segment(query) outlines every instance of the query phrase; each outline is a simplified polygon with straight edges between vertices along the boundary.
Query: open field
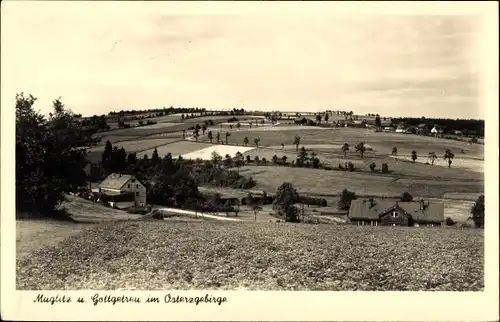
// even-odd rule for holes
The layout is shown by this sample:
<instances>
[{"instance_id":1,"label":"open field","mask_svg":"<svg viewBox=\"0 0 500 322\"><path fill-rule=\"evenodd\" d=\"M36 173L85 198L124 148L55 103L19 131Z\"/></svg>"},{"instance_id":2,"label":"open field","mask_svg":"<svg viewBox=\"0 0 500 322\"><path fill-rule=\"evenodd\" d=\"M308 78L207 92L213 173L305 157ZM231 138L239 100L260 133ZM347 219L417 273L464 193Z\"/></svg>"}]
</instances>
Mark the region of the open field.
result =
<instances>
[{"instance_id":1,"label":"open field","mask_svg":"<svg viewBox=\"0 0 500 322\"><path fill-rule=\"evenodd\" d=\"M53 220L45 220L40 219L36 220L16 220L16 255L18 259L30 254L30 253L48 245L55 245L67 237L78 233L84 229L92 227L94 226L92 224L65 222Z\"/></svg>"},{"instance_id":2,"label":"open field","mask_svg":"<svg viewBox=\"0 0 500 322\"><path fill-rule=\"evenodd\" d=\"M225 145L212 145L200 150L187 153L182 155L183 158L188 159L195 159L199 158L205 160L210 160L213 152L216 152L224 158L228 154L233 158L237 152L243 153L253 149L252 147L235 146Z\"/></svg>"},{"instance_id":3,"label":"open field","mask_svg":"<svg viewBox=\"0 0 500 322\"><path fill-rule=\"evenodd\" d=\"M176 142L162 146L157 149L158 153L161 158L170 153L171 153L174 158L179 156L204 149L210 147L210 144L206 143L193 142L187 141L183 141L179 142ZM154 149L143 151L137 154L139 158L142 158L144 154L147 154L150 158Z\"/></svg>"},{"instance_id":4,"label":"open field","mask_svg":"<svg viewBox=\"0 0 500 322\"><path fill-rule=\"evenodd\" d=\"M331 290L339 291L356 290L372 291L383 290L481 291L484 287L483 241L484 237L482 230L467 229L461 230L441 228L426 229L354 226L346 225L307 225L275 223L190 222L164 222L128 222L104 224L69 237L54 246L45 247L17 260L16 288L23 290L58 289L91 289L112 290L121 289L154 290L169 289ZM394 247L394 240L398 240L398 247Z\"/></svg>"},{"instance_id":5,"label":"open field","mask_svg":"<svg viewBox=\"0 0 500 322\"><path fill-rule=\"evenodd\" d=\"M257 182L256 190L275 191L285 181L291 182L296 188L300 192L312 195L332 195L340 193L345 188L355 192L360 195L385 196L398 196L405 191L407 191L414 196L427 196L439 198L445 193L450 192L479 193L484 191L484 184L482 181L440 180L434 180L400 179L389 176L381 175L376 175L369 173L361 173L342 171L327 171L319 169L267 166L246 166L241 168L240 172L244 175L252 176Z\"/></svg>"},{"instance_id":6,"label":"open field","mask_svg":"<svg viewBox=\"0 0 500 322\"><path fill-rule=\"evenodd\" d=\"M371 146L376 153L387 155L391 154L393 146L398 148L398 155L411 155L411 150L416 150L419 155L427 157L430 152L434 152L440 156L446 148L450 148L455 154L456 158L468 156L478 158L484 157L484 146L477 144L470 144L463 142L430 137L395 133L383 133L365 129L341 128L325 128L302 126L290 126L281 124L275 127L262 129L247 129L243 131L237 131L233 130L229 139L229 143L242 143L245 136L252 142L254 138L261 138L260 145L268 147L273 146L281 146L282 142L286 146L293 145L294 136L297 135L301 136L300 146L305 146L313 144L341 146L345 143L351 144L351 150L358 142L363 142ZM462 148L465 153L461 154Z\"/></svg>"},{"instance_id":7,"label":"open field","mask_svg":"<svg viewBox=\"0 0 500 322\"><path fill-rule=\"evenodd\" d=\"M169 123L163 122L165 123L159 123L148 125L141 126L139 127L134 127L130 129L132 130L142 130L157 129L161 129L171 127L179 125L175 123Z\"/></svg>"}]
</instances>

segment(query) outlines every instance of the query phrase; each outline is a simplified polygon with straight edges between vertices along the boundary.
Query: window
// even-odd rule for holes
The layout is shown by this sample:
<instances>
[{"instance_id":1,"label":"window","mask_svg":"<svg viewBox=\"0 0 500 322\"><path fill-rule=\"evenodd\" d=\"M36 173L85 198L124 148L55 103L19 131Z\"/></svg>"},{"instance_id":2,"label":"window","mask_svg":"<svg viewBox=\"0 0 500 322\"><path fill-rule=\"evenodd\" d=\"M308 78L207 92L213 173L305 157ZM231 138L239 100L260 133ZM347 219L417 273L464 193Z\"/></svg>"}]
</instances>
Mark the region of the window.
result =
<instances>
[{"instance_id":1,"label":"window","mask_svg":"<svg viewBox=\"0 0 500 322\"><path fill-rule=\"evenodd\" d=\"M139 188L139 186L140 185L136 184L136 188Z\"/></svg>"},{"instance_id":2,"label":"window","mask_svg":"<svg viewBox=\"0 0 500 322\"><path fill-rule=\"evenodd\" d=\"M139 196L139 192L136 192L135 195L138 196Z\"/></svg>"},{"instance_id":3,"label":"window","mask_svg":"<svg viewBox=\"0 0 500 322\"><path fill-rule=\"evenodd\" d=\"M127 187L130 188L130 184L128 184Z\"/></svg>"},{"instance_id":4,"label":"window","mask_svg":"<svg viewBox=\"0 0 500 322\"><path fill-rule=\"evenodd\" d=\"M393 211L391 216L394 218L398 216L398 212L394 211Z\"/></svg>"}]
</instances>

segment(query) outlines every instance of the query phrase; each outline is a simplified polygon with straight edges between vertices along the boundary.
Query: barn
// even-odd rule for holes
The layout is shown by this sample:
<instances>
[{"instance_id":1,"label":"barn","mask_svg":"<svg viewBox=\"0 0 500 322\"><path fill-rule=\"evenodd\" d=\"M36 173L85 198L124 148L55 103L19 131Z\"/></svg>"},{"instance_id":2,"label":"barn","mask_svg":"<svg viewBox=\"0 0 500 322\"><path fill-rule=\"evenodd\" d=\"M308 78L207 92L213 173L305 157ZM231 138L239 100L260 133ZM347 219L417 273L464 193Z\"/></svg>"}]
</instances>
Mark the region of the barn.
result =
<instances>
[{"instance_id":1,"label":"barn","mask_svg":"<svg viewBox=\"0 0 500 322\"><path fill-rule=\"evenodd\" d=\"M352 201L348 216L351 223L356 225L387 226L402 226L425 227L433 227L440 226L444 221L444 204L440 203L431 203L425 200L406 202L390 200L376 199L358 199Z\"/></svg>"}]
</instances>

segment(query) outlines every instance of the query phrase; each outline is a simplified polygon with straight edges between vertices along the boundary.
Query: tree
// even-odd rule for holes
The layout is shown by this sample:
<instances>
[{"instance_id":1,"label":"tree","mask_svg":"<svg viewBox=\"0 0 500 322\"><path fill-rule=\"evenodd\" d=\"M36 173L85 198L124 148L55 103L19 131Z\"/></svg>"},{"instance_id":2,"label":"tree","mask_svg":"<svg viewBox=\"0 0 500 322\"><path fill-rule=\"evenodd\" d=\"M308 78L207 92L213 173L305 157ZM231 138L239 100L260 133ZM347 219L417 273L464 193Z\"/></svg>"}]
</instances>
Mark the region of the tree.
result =
<instances>
[{"instance_id":1,"label":"tree","mask_svg":"<svg viewBox=\"0 0 500 322\"><path fill-rule=\"evenodd\" d=\"M325 122L328 123L329 117L328 113L327 113L324 118Z\"/></svg>"},{"instance_id":2,"label":"tree","mask_svg":"<svg viewBox=\"0 0 500 322\"><path fill-rule=\"evenodd\" d=\"M152 160L152 162L156 164L160 162L159 154L158 153L157 148L154 148L154 149L151 160Z\"/></svg>"},{"instance_id":3,"label":"tree","mask_svg":"<svg viewBox=\"0 0 500 322\"><path fill-rule=\"evenodd\" d=\"M300 152L298 153L296 162L298 166L303 167L301 166L305 166L309 158L309 156L304 146L300 150Z\"/></svg>"},{"instance_id":4,"label":"tree","mask_svg":"<svg viewBox=\"0 0 500 322\"><path fill-rule=\"evenodd\" d=\"M301 138L299 137L301 136L295 135L294 139L293 144L296 145L296 150L298 153L298 147L300 143Z\"/></svg>"},{"instance_id":5,"label":"tree","mask_svg":"<svg viewBox=\"0 0 500 322\"><path fill-rule=\"evenodd\" d=\"M247 138L245 135L244 141L244 145L247 146L249 142L248 136Z\"/></svg>"},{"instance_id":6,"label":"tree","mask_svg":"<svg viewBox=\"0 0 500 322\"><path fill-rule=\"evenodd\" d=\"M231 134L228 132L226 132L225 137L225 141L227 145L228 143L228 138Z\"/></svg>"},{"instance_id":7,"label":"tree","mask_svg":"<svg viewBox=\"0 0 500 322\"><path fill-rule=\"evenodd\" d=\"M397 147L393 147L392 150L392 151L391 155L395 156L395 160L397 161L398 150Z\"/></svg>"},{"instance_id":8,"label":"tree","mask_svg":"<svg viewBox=\"0 0 500 322\"><path fill-rule=\"evenodd\" d=\"M342 147L342 150L344 154L344 157L348 156L347 155L348 150L349 152L349 145L348 143L344 143Z\"/></svg>"},{"instance_id":9,"label":"tree","mask_svg":"<svg viewBox=\"0 0 500 322\"><path fill-rule=\"evenodd\" d=\"M452 163L452 159L454 158L454 154L450 149L446 149L443 158L448 161L449 168L450 168Z\"/></svg>"},{"instance_id":10,"label":"tree","mask_svg":"<svg viewBox=\"0 0 500 322\"><path fill-rule=\"evenodd\" d=\"M417 158L418 158L417 153L417 151L413 150L411 153L411 158L413 162L414 164Z\"/></svg>"},{"instance_id":11,"label":"tree","mask_svg":"<svg viewBox=\"0 0 500 322\"><path fill-rule=\"evenodd\" d=\"M31 95L16 94L16 148L15 152L16 164L15 184L16 208L21 211L34 212L45 215L54 215L54 211L65 198L65 193L76 191L79 187L87 185L88 178L84 170L88 163L86 149L81 146L89 147L97 145L98 138L93 138L96 128L91 129L81 126L80 122L75 118L75 114L66 108L59 98L53 101L53 112L46 118L32 107L37 99Z\"/></svg>"},{"instance_id":12,"label":"tree","mask_svg":"<svg viewBox=\"0 0 500 322\"><path fill-rule=\"evenodd\" d=\"M364 142L359 142L361 143L358 143L355 147L356 152L359 152L361 157L362 159L366 150L366 148L364 144Z\"/></svg>"},{"instance_id":13,"label":"tree","mask_svg":"<svg viewBox=\"0 0 500 322\"><path fill-rule=\"evenodd\" d=\"M241 127L241 126L240 122L238 122L236 126L239 131Z\"/></svg>"},{"instance_id":14,"label":"tree","mask_svg":"<svg viewBox=\"0 0 500 322\"><path fill-rule=\"evenodd\" d=\"M211 155L211 160L214 165L214 166L219 167L222 160L222 156L215 151L213 151Z\"/></svg>"},{"instance_id":15,"label":"tree","mask_svg":"<svg viewBox=\"0 0 500 322\"><path fill-rule=\"evenodd\" d=\"M282 148L284 151L284 143L281 143Z\"/></svg>"},{"instance_id":16,"label":"tree","mask_svg":"<svg viewBox=\"0 0 500 322\"><path fill-rule=\"evenodd\" d=\"M229 154L226 154L224 160L224 166L227 167L231 167L233 164L233 160Z\"/></svg>"},{"instance_id":17,"label":"tree","mask_svg":"<svg viewBox=\"0 0 500 322\"><path fill-rule=\"evenodd\" d=\"M287 163L287 156L285 155L283 156L282 156L281 160L284 165L288 164Z\"/></svg>"},{"instance_id":18,"label":"tree","mask_svg":"<svg viewBox=\"0 0 500 322\"><path fill-rule=\"evenodd\" d=\"M409 202L413 201L413 196L408 192L406 191L401 195L400 200L403 202Z\"/></svg>"},{"instance_id":19,"label":"tree","mask_svg":"<svg viewBox=\"0 0 500 322\"><path fill-rule=\"evenodd\" d=\"M182 131L183 139L185 138L186 130L184 130Z\"/></svg>"},{"instance_id":20,"label":"tree","mask_svg":"<svg viewBox=\"0 0 500 322\"><path fill-rule=\"evenodd\" d=\"M347 211L350 209L351 203L352 200L356 200L357 198L355 192L348 191L347 189L344 189L341 194L340 199L337 204L337 208L343 210Z\"/></svg>"},{"instance_id":21,"label":"tree","mask_svg":"<svg viewBox=\"0 0 500 322\"><path fill-rule=\"evenodd\" d=\"M106 172L111 172L112 164L112 160L113 148L111 142L108 140L107 139L105 146L104 153L103 151L101 159L102 165L103 167Z\"/></svg>"},{"instance_id":22,"label":"tree","mask_svg":"<svg viewBox=\"0 0 500 322\"><path fill-rule=\"evenodd\" d=\"M274 164L278 164L278 156L275 154L274 156L273 154L272 161Z\"/></svg>"},{"instance_id":23,"label":"tree","mask_svg":"<svg viewBox=\"0 0 500 322\"><path fill-rule=\"evenodd\" d=\"M217 143L220 143L220 132L217 132L216 139L217 139Z\"/></svg>"},{"instance_id":24,"label":"tree","mask_svg":"<svg viewBox=\"0 0 500 322\"><path fill-rule=\"evenodd\" d=\"M485 208L484 199L484 195L480 195L471 209L471 215L470 219L472 219L474 223L477 228L484 228L484 212Z\"/></svg>"},{"instance_id":25,"label":"tree","mask_svg":"<svg viewBox=\"0 0 500 322\"><path fill-rule=\"evenodd\" d=\"M198 131L195 130L194 135L195 140L198 141L199 135Z\"/></svg>"},{"instance_id":26,"label":"tree","mask_svg":"<svg viewBox=\"0 0 500 322\"><path fill-rule=\"evenodd\" d=\"M431 165L433 166L435 161L437 158L437 156L435 152L429 152L429 160L431 161Z\"/></svg>"},{"instance_id":27,"label":"tree","mask_svg":"<svg viewBox=\"0 0 500 322\"><path fill-rule=\"evenodd\" d=\"M389 168L387 163L383 162L385 163L382 163L382 173L387 173L389 172Z\"/></svg>"},{"instance_id":28,"label":"tree","mask_svg":"<svg viewBox=\"0 0 500 322\"><path fill-rule=\"evenodd\" d=\"M299 222L298 212L294 204L299 202L299 195L291 183L285 181L277 190L276 197L273 201L273 210L279 215L285 217L285 221L290 222Z\"/></svg>"},{"instance_id":29,"label":"tree","mask_svg":"<svg viewBox=\"0 0 500 322\"><path fill-rule=\"evenodd\" d=\"M201 128L201 127L198 123L197 125L196 123L194 131L195 130L198 134L199 132Z\"/></svg>"},{"instance_id":30,"label":"tree","mask_svg":"<svg viewBox=\"0 0 500 322\"><path fill-rule=\"evenodd\" d=\"M209 140L211 144L213 140L213 136L212 131L208 131L207 135L209 139Z\"/></svg>"},{"instance_id":31,"label":"tree","mask_svg":"<svg viewBox=\"0 0 500 322\"><path fill-rule=\"evenodd\" d=\"M320 115L319 112L316 116L316 120L320 125L322 118L321 113Z\"/></svg>"},{"instance_id":32,"label":"tree","mask_svg":"<svg viewBox=\"0 0 500 322\"><path fill-rule=\"evenodd\" d=\"M320 162L318 157L317 156L316 152L313 151L311 154L310 159L311 159L313 168L319 168L319 166Z\"/></svg>"},{"instance_id":33,"label":"tree","mask_svg":"<svg viewBox=\"0 0 500 322\"><path fill-rule=\"evenodd\" d=\"M255 137L254 142L257 148L259 146L260 138L256 138Z\"/></svg>"},{"instance_id":34,"label":"tree","mask_svg":"<svg viewBox=\"0 0 500 322\"><path fill-rule=\"evenodd\" d=\"M135 165L137 162L137 157L135 152L133 153L129 153L127 156L127 164L131 165Z\"/></svg>"},{"instance_id":35,"label":"tree","mask_svg":"<svg viewBox=\"0 0 500 322\"><path fill-rule=\"evenodd\" d=\"M242 153L238 151L235 156L234 161L234 163L238 170L238 176L239 174L240 167L244 165L244 158Z\"/></svg>"},{"instance_id":36,"label":"tree","mask_svg":"<svg viewBox=\"0 0 500 322\"><path fill-rule=\"evenodd\" d=\"M376 166L376 165L373 161L372 164L371 162L369 166L372 173L373 171L374 173Z\"/></svg>"},{"instance_id":37,"label":"tree","mask_svg":"<svg viewBox=\"0 0 500 322\"><path fill-rule=\"evenodd\" d=\"M254 221L256 221L256 217L259 211L260 212L262 210L262 206L260 205L264 203L262 202L259 203L258 201L254 200L253 195L250 193L249 192L246 198L246 203L249 208L254 212Z\"/></svg>"},{"instance_id":38,"label":"tree","mask_svg":"<svg viewBox=\"0 0 500 322\"><path fill-rule=\"evenodd\" d=\"M375 118L375 124L377 128L380 128L381 126L381 120L379 115L377 114Z\"/></svg>"},{"instance_id":39,"label":"tree","mask_svg":"<svg viewBox=\"0 0 500 322\"><path fill-rule=\"evenodd\" d=\"M207 129L207 128L206 124L203 124L202 127L202 134L205 135L205 133Z\"/></svg>"}]
</instances>

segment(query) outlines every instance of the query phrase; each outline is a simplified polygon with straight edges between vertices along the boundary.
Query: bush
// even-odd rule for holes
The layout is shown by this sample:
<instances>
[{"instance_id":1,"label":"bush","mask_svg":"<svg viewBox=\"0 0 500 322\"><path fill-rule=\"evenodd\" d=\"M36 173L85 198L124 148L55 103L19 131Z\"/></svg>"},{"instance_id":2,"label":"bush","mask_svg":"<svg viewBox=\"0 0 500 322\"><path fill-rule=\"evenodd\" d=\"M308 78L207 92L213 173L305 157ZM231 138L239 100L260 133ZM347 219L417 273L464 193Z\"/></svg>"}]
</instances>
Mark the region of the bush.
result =
<instances>
[{"instance_id":1,"label":"bush","mask_svg":"<svg viewBox=\"0 0 500 322\"><path fill-rule=\"evenodd\" d=\"M347 211L350 209L351 203L352 200L356 200L357 198L355 192L348 191L347 189L344 189L337 204L337 208L343 210Z\"/></svg>"},{"instance_id":2,"label":"bush","mask_svg":"<svg viewBox=\"0 0 500 322\"><path fill-rule=\"evenodd\" d=\"M402 202L409 202L413 201L413 197L410 193L406 192L404 192L401 196L401 198L400 198Z\"/></svg>"},{"instance_id":3,"label":"bush","mask_svg":"<svg viewBox=\"0 0 500 322\"><path fill-rule=\"evenodd\" d=\"M326 199L322 198L317 198L306 196L299 196L299 203L302 203L308 205L312 205L316 206L325 207L327 206L327 202Z\"/></svg>"},{"instance_id":4,"label":"bush","mask_svg":"<svg viewBox=\"0 0 500 322\"><path fill-rule=\"evenodd\" d=\"M376 165L373 161L369 166L371 171L374 172L376 167Z\"/></svg>"},{"instance_id":5,"label":"bush","mask_svg":"<svg viewBox=\"0 0 500 322\"><path fill-rule=\"evenodd\" d=\"M387 173L389 172L389 168L387 163L382 163L382 171L383 173Z\"/></svg>"},{"instance_id":6,"label":"bush","mask_svg":"<svg viewBox=\"0 0 500 322\"><path fill-rule=\"evenodd\" d=\"M473 215L469 218L472 219L477 229L478 228L483 228L484 226L484 207L485 209L484 200L484 195L480 195L471 209L471 215Z\"/></svg>"},{"instance_id":7,"label":"bush","mask_svg":"<svg viewBox=\"0 0 500 322\"><path fill-rule=\"evenodd\" d=\"M348 162L348 171L353 172L355 169L354 164L352 162Z\"/></svg>"},{"instance_id":8,"label":"bush","mask_svg":"<svg viewBox=\"0 0 500 322\"><path fill-rule=\"evenodd\" d=\"M452 226L456 224L456 223L452 218L448 217L446 217L445 224L448 226Z\"/></svg>"}]
</instances>

